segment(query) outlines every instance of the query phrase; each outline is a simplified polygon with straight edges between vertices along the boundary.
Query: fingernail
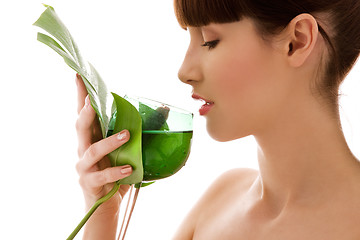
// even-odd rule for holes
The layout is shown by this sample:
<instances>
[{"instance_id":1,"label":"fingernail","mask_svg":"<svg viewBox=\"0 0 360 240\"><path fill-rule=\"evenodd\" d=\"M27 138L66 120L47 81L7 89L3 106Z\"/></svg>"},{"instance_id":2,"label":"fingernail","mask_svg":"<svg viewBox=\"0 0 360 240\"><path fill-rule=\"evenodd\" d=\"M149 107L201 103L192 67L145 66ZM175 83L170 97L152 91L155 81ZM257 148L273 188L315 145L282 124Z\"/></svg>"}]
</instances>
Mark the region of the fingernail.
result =
<instances>
[{"instance_id":1,"label":"fingernail","mask_svg":"<svg viewBox=\"0 0 360 240\"><path fill-rule=\"evenodd\" d=\"M125 130L121 131L117 136L117 139L121 141L126 139L127 135L127 131Z\"/></svg>"},{"instance_id":2,"label":"fingernail","mask_svg":"<svg viewBox=\"0 0 360 240\"><path fill-rule=\"evenodd\" d=\"M85 107L88 107L90 105L90 101L89 96L88 94L87 97L85 99Z\"/></svg>"},{"instance_id":3,"label":"fingernail","mask_svg":"<svg viewBox=\"0 0 360 240\"><path fill-rule=\"evenodd\" d=\"M77 87L79 84L79 82L81 79L80 75L77 73L76 74L76 80L75 78L76 82Z\"/></svg>"},{"instance_id":4,"label":"fingernail","mask_svg":"<svg viewBox=\"0 0 360 240\"><path fill-rule=\"evenodd\" d=\"M132 167L131 166L127 166L127 167L121 169L120 172L123 174L128 174L132 172Z\"/></svg>"}]
</instances>

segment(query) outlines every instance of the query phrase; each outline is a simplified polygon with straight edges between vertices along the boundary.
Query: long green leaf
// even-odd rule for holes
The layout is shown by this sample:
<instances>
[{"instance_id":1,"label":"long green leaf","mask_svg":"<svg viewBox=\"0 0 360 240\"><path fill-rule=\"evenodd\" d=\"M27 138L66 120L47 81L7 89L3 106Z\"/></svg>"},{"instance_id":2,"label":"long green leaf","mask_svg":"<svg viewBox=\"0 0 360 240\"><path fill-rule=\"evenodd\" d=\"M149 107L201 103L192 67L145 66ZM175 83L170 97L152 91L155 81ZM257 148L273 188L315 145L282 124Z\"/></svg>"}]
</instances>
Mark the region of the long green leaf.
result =
<instances>
[{"instance_id":1,"label":"long green leaf","mask_svg":"<svg viewBox=\"0 0 360 240\"><path fill-rule=\"evenodd\" d=\"M65 63L82 76L86 88L92 105L99 118L103 137L106 137L109 127L109 119L106 109L108 92L104 82L95 68L89 63L84 61L76 44L68 30L57 15L53 7L45 5L46 9L34 24L49 33L52 37L42 33L38 33L37 40L48 46L60 55L64 59ZM134 106L122 97L112 93L114 99L113 106L111 110L111 116L115 113L117 114L115 122L111 122L112 134L117 133L124 129L129 130L131 137L128 142L108 155L110 159L112 166L119 166L128 164L132 166L133 170L132 174L128 177L117 181L113 189L105 196L97 201L80 223L71 234L68 239L73 239L82 227L94 212L103 202L108 200L111 196L117 192L120 184L138 184L137 187L140 187L144 176L144 172L142 158L142 121L147 125L152 124L153 120L157 120L162 123L157 126L166 129L167 127L164 117L160 114L155 115L145 120L142 120L140 114ZM149 185L154 182L149 183L144 183L143 186Z\"/></svg>"},{"instance_id":2,"label":"long green leaf","mask_svg":"<svg viewBox=\"0 0 360 240\"><path fill-rule=\"evenodd\" d=\"M61 56L62 56L65 62L73 69L77 72L80 72L79 66L75 63L73 59L57 42L52 38L47 35L40 33L38 33L37 40L47 45L51 48Z\"/></svg>"},{"instance_id":3,"label":"long green leaf","mask_svg":"<svg viewBox=\"0 0 360 240\"><path fill-rule=\"evenodd\" d=\"M74 40L70 33L66 27L55 12L54 8L48 5L44 5L47 7L38 20L33 24L43 29L56 38L67 50L71 54L75 61L82 68L86 66L77 47Z\"/></svg>"},{"instance_id":4,"label":"long green leaf","mask_svg":"<svg viewBox=\"0 0 360 240\"><path fill-rule=\"evenodd\" d=\"M105 137L109 128L109 118L106 111L106 103L108 94L105 82L101 78L99 74L92 64L84 61L76 44L68 30L57 15L53 7L45 5L47 7L38 20L34 24L51 34L54 38L42 33L38 33L38 40L51 48L61 56L62 56L66 64L68 65L82 76L86 88L88 92L91 103L100 120L103 136ZM133 167L133 173L128 177L118 182L124 184L131 184L141 182L143 178L143 171L141 147L141 138L142 122L139 112L128 101L113 93L114 101L113 106L117 113L120 113L112 124L112 135L124 129L129 129L132 138L125 145L111 153L109 156L112 166L117 166L129 164Z\"/></svg>"},{"instance_id":5,"label":"long green leaf","mask_svg":"<svg viewBox=\"0 0 360 240\"><path fill-rule=\"evenodd\" d=\"M45 5L47 8L33 25L40 27L54 37L54 38L38 32L38 40L47 45L63 57L65 63L82 76L84 82L90 97L91 104L99 117L103 136L105 137L109 119L106 108L107 102L107 96L108 94L106 85L94 67L88 62L84 61L76 44L73 38L68 30L56 13L53 7Z\"/></svg>"}]
</instances>

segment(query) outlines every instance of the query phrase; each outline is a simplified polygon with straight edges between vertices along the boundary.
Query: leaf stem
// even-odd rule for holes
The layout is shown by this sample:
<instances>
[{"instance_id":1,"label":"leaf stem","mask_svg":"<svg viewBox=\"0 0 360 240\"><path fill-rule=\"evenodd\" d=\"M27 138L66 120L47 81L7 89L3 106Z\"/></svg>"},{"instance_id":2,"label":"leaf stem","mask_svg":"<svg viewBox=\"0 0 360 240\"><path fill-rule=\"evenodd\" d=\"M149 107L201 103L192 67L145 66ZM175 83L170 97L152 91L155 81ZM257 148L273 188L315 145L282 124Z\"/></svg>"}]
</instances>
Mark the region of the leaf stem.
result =
<instances>
[{"instance_id":1,"label":"leaf stem","mask_svg":"<svg viewBox=\"0 0 360 240\"><path fill-rule=\"evenodd\" d=\"M119 190L120 184L116 182L110 192L95 202L91 209L88 212L78 225L74 230L69 236L67 239L68 240L72 240L77 234L85 224L91 216L100 205L108 200Z\"/></svg>"}]
</instances>

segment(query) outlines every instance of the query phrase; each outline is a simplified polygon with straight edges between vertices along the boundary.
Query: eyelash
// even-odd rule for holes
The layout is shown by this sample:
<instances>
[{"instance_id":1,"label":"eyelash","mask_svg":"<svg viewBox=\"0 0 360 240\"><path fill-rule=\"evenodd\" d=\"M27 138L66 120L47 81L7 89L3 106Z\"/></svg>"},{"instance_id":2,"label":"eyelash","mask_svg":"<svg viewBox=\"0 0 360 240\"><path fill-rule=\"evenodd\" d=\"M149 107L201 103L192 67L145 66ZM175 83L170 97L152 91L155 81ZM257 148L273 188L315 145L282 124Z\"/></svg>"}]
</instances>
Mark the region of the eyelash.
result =
<instances>
[{"instance_id":1,"label":"eyelash","mask_svg":"<svg viewBox=\"0 0 360 240\"><path fill-rule=\"evenodd\" d=\"M212 40L214 41L210 41L206 42L200 46L206 47L210 48L208 49L210 50L216 47L216 46L219 42L219 40Z\"/></svg>"}]
</instances>

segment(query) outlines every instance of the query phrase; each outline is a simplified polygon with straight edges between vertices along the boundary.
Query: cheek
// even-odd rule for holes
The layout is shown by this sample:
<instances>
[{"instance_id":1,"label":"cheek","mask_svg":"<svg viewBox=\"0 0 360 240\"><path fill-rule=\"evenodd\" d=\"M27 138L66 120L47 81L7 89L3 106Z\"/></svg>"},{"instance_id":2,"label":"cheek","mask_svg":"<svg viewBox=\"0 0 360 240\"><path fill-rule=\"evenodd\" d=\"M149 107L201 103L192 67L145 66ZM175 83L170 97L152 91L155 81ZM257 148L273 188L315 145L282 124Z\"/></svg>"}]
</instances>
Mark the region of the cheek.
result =
<instances>
[{"instance_id":1,"label":"cheek","mask_svg":"<svg viewBox=\"0 0 360 240\"><path fill-rule=\"evenodd\" d=\"M265 56L257 51L243 50L237 54L229 53L224 56L221 65L218 70L214 75L219 80L217 86L218 92L224 100L238 103L242 101L248 101L252 99L254 100L259 98L263 89L266 89L269 81L269 72L266 67L266 56Z\"/></svg>"},{"instance_id":2,"label":"cheek","mask_svg":"<svg viewBox=\"0 0 360 240\"><path fill-rule=\"evenodd\" d=\"M248 61L243 62L236 60L237 61L231 60L227 61L223 61L222 66L213 71L213 83L212 87L214 95L215 106L214 111L207 119L207 129L210 135L213 138L218 141L227 141L246 136L250 134L249 128L250 130L249 122L251 114L250 112L254 110L253 105L249 99L259 98L256 96L254 76L254 66Z\"/></svg>"},{"instance_id":3,"label":"cheek","mask_svg":"<svg viewBox=\"0 0 360 240\"><path fill-rule=\"evenodd\" d=\"M216 116L212 116L208 118L208 130L211 136L217 140L222 141L231 140L253 134L258 125L264 120L263 115L270 103L269 100L274 93L272 83L274 76L274 70L272 66L270 58L259 51L244 51L236 55L228 53L221 57L222 61L212 70L213 82L213 90L216 94L216 105L218 106Z\"/></svg>"}]
</instances>

